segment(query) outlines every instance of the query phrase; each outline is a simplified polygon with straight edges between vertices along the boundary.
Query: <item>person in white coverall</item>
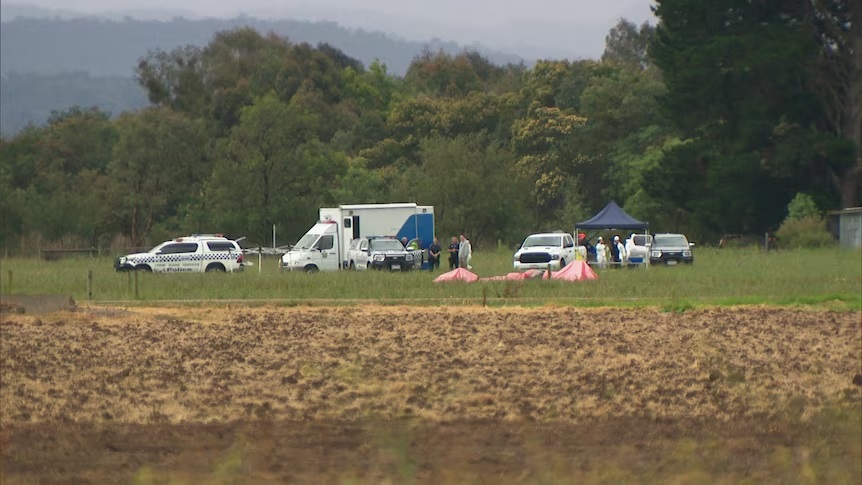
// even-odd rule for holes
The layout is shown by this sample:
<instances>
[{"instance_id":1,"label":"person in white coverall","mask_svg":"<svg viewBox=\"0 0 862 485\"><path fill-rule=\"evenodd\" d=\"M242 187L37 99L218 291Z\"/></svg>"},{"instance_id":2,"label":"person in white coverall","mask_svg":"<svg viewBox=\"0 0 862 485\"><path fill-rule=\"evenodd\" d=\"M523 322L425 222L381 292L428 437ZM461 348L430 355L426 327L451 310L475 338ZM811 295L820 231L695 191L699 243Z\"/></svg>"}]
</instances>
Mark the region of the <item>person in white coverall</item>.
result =
<instances>
[{"instance_id":1,"label":"person in white coverall","mask_svg":"<svg viewBox=\"0 0 862 485\"><path fill-rule=\"evenodd\" d=\"M634 242L634 238L635 234L633 232L625 242L625 247L627 256L631 256L632 252L632 248L635 246Z\"/></svg>"},{"instance_id":2,"label":"person in white coverall","mask_svg":"<svg viewBox=\"0 0 862 485\"><path fill-rule=\"evenodd\" d=\"M601 236L598 236L597 242L595 246L596 252L596 260L599 268L604 268L608 258L607 251L607 246L605 245Z\"/></svg>"},{"instance_id":3,"label":"person in white coverall","mask_svg":"<svg viewBox=\"0 0 862 485\"><path fill-rule=\"evenodd\" d=\"M619 253L619 261L621 266L626 266L628 258L626 248L620 240L620 236L614 236L614 240L613 242L616 247Z\"/></svg>"},{"instance_id":4,"label":"person in white coverall","mask_svg":"<svg viewBox=\"0 0 862 485\"><path fill-rule=\"evenodd\" d=\"M472 255L472 247L470 241L461 233L458 255L459 261L459 266L466 269L472 269L471 263Z\"/></svg>"}]
</instances>

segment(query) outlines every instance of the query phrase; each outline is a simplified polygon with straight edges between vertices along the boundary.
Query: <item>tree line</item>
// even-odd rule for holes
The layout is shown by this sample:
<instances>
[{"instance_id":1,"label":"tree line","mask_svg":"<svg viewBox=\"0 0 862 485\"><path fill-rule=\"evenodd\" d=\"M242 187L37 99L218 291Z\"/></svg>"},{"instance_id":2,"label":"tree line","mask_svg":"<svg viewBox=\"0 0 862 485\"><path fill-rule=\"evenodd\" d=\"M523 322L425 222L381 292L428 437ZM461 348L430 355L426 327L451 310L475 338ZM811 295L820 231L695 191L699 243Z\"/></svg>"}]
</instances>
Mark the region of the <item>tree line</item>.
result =
<instances>
[{"instance_id":1,"label":"tree line","mask_svg":"<svg viewBox=\"0 0 862 485\"><path fill-rule=\"evenodd\" d=\"M55 114L45 127L34 127L0 142L0 203L3 246L17 248L36 241L105 246L120 236L136 247L181 234L220 231L267 246L275 224L281 241L297 239L317 218L317 208L336 204L410 201L435 206L439 235L467 233L476 245L518 241L531 231L571 228L613 199L656 231L682 231L699 240L716 240L722 234L773 230L785 219L787 203L802 192L822 210L859 204L862 66L858 3L835 1L760 2L657 0L658 27L620 21L608 34L602 60L540 61L530 68L520 64L496 65L477 53L426 52L414 59L404 76L392 76L382 62L363 64L327 44L312 46L244 27L219 33L205 46L151 52L137 62L136 77L148 94L150 107L112 119L98 110L78 108Z\"/></svg>"}]
</instances>

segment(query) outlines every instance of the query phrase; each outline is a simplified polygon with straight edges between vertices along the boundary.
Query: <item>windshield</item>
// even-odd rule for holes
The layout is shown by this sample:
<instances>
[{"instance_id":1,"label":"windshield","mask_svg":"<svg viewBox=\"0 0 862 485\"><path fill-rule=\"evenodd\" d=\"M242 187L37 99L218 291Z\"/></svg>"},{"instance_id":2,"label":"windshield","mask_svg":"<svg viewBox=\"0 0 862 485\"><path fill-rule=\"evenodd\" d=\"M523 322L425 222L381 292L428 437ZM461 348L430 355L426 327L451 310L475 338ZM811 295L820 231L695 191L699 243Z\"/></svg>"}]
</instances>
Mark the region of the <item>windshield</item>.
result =
<instances>
[{"instance_id":1,"label":"windshield","mask_svg":"<svg viewBox=\"0 0 862 485\"><path fill-rule=\"evenodd\" d=\"M657 235L654 237L653 244L655 246L675 246L686 247L688 246L688 242L684 235L676 234L672 234L670 235Z\"/></svg>"},{"instance_id":2,"label":"windshield","mask_svg":"<svg viewBox=\"0 0 862 485\"><path fill-rule=\"evenodd\" d=\"M294 249L310 249L315 241L319 236L319 234L305 234L295 245Z\"/></svg>"},{"instance_id":3,"label":"windshield","mask_svg":"<svg viewBox=\"0 0 862 485\"><path fill-rule=\"evenodd\" d=\"M548 235L549 236L529 236L524 242L523 247L552 246L558 247L561 246L561 237Z\"/></svg>"},{"instance_id":4,"label":"windshield","mask_svg":"<svg viewBox=\"0 0 862 485\"><path fill-rule=\"evenodd\" d=\"M371 248L375 250L404 250L404 246L399 241L395 240L388 240L385 239L381 240L375 240L371 241Z\"/></svg>"},{"instance_id":5,"label":"windshield","mask_svg":"<svg viewBox=\"0 0 862 485\"><path fill-rule=\"evenodd\" d=\"M168 244L172 243L174 241L167 241L158 245L149 251L150 253L154 253L158 251L163 247Z\"/></svg>"}]
</instances>

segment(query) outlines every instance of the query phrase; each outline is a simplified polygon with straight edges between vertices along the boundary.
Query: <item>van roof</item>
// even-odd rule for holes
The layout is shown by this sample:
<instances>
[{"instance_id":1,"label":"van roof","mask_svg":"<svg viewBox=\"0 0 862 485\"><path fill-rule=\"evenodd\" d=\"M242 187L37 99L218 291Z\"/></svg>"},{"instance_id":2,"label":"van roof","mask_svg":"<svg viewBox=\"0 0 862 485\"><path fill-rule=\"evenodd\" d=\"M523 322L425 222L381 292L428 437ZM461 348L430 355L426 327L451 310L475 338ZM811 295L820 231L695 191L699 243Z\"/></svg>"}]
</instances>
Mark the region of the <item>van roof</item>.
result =
<instances>
[{"instance_id":1,"label":"van roof","mask_svg":"<svg viewBox=\"0 0 862 485\"><path fill-rule=\"evenodd\" d=\"M414 203L391 203L389 204L362 204L344 205L340 205L339 208L349 210L374 209L406 208L416 208L418 204Z\"/></svg>"}]
</instances>

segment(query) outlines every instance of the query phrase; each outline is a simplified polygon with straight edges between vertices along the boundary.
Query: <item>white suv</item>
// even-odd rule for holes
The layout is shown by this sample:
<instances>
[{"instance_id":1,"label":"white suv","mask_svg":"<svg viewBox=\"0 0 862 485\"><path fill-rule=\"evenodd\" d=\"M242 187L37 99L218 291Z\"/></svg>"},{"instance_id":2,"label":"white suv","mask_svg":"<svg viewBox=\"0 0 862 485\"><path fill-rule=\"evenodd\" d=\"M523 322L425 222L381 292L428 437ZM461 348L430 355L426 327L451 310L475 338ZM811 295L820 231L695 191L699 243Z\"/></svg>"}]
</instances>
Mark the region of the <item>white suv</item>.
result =
<instances>
[{"instance_id":1,"label":"white suv","mask_svg":"<svg viewBox=\"0 0 862 485\"><path fill-rule=\"evenodd\" d=\"M546 269L550 266L552 270L558 270L576 258L575 253L576 249L572 235L565 233L540 233L528 236L515 254L513 263L515 270Z\"/></svg>"},{"instance_id":2,"label":"white suv","mask_svg":"<svg viewBox=\"0 0 862 485\"><path fill-rule=\"evenodd\" d=\"M115 270L120 271L136 270L154 272L237 272L243 270L243 254L237 242L226 238L220 235L192 235L165 242L145 253L136 253L117 258L115 262Z\"/></svg>"}]
</instances>

